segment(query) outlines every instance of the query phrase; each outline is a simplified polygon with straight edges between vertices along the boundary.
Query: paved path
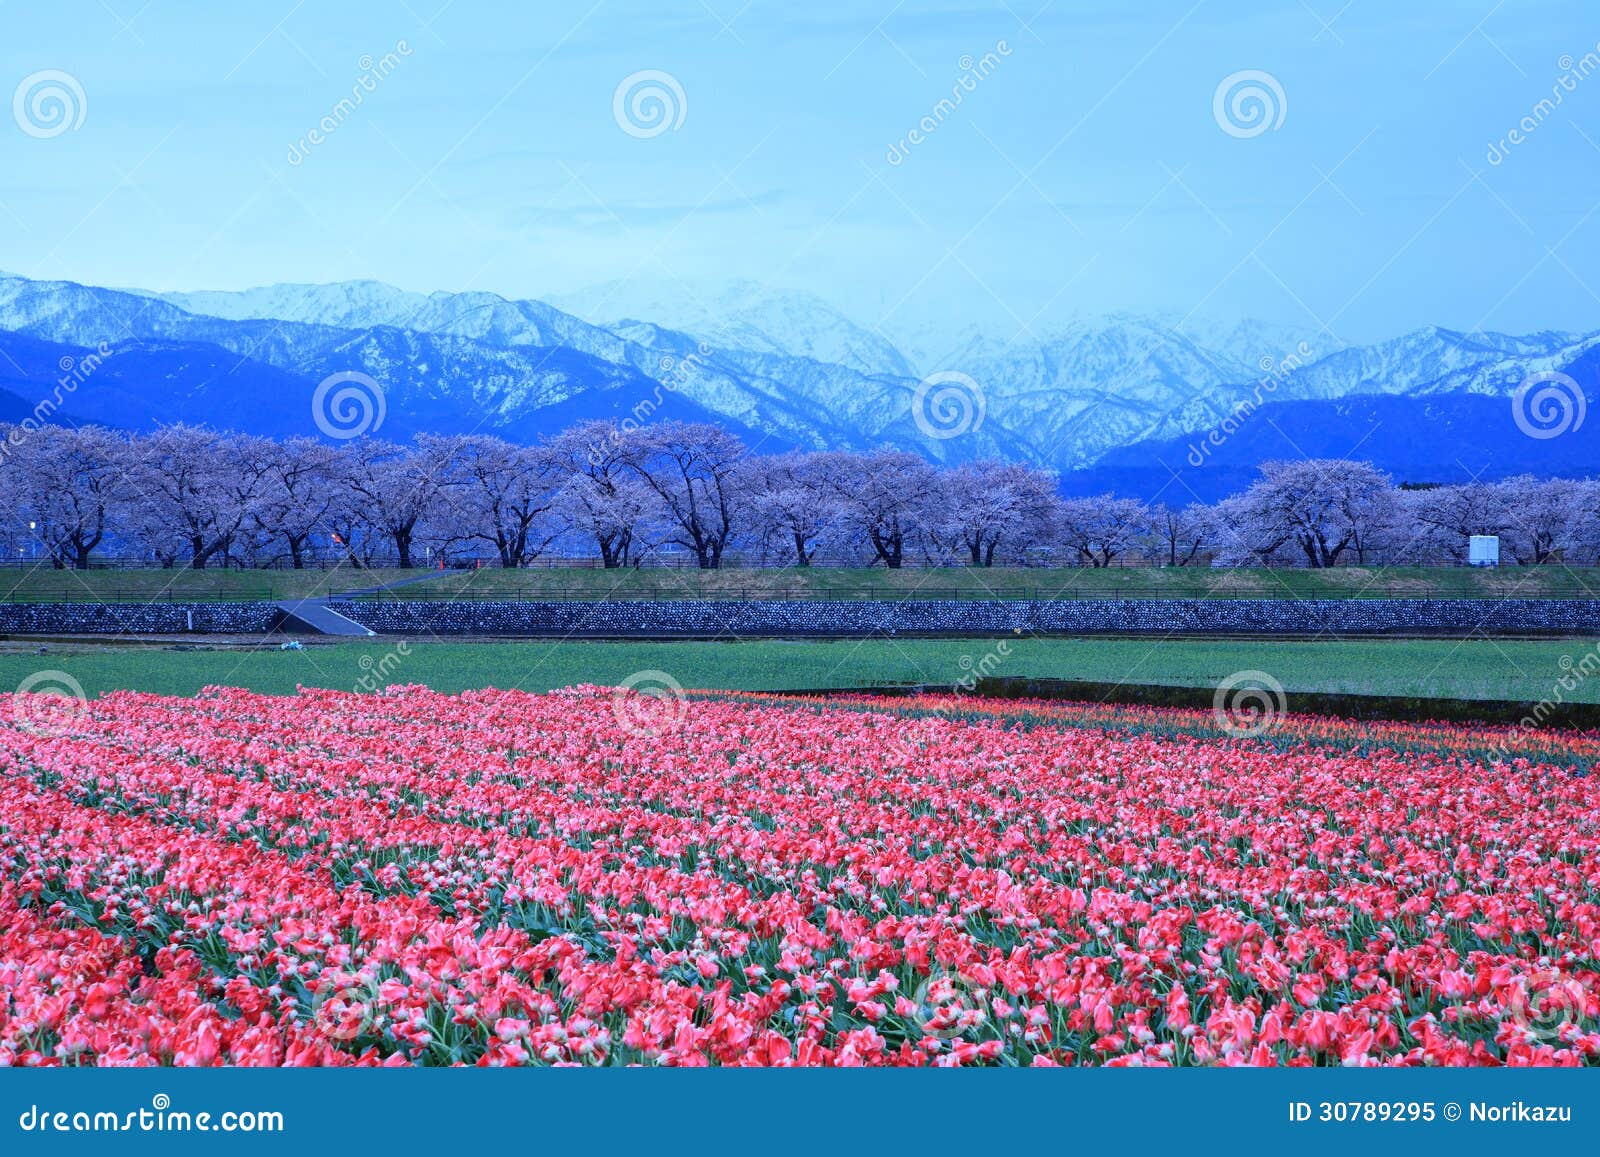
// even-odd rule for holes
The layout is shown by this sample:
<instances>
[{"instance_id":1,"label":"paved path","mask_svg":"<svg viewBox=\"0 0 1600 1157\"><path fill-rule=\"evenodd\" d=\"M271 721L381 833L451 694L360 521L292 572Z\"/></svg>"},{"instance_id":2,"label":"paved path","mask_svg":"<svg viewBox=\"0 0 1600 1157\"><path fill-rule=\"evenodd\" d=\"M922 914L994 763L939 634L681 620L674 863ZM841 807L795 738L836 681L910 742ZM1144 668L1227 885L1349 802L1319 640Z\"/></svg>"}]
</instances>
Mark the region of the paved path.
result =
<instances>
[{"instance_id":1,"label":"paved path","mask_svg":"<svg viewBox=\"0 0 1600 1157\"><path fill-rule=\"evenodd\" d=\"M347 599L353 596L381 595L385 591L412 584L430 581L438 577L442 572L427 570L420 574L372 587L347 590L334 595L298 600L283 601L276 604L287 617L285 625L289 630L302 630L325 635L352 637L366 637L374 635L373 631L333 609L329 604L335 599Z\"/></svg>"},{"instance_id":2,"label":"paved path","mask_svg":"<svg viewBox=\"0 0 1600 1157\"><path fill-rule=\"evenodd\" d=\"M376 595L400 587L434 580L450 572L429 570L419 575L400 579L373 587L353 589L340 592L338 595L320 598L314 601L327 602L329 597L342 599L354 596Z\"/></svg>"},{"instance_id":3,"label":"paved path","mask_svg":"<svg viewBox=\"0 0 1600 1157\"><path fill-rule=\"evenodd\" d=\"M290 630L299 629L325 635L367 637L375 634L372 630L331 609L325 600L301 600L281 602L277 604L286 616L285 626Z\"/></svg>"}]
</instances>

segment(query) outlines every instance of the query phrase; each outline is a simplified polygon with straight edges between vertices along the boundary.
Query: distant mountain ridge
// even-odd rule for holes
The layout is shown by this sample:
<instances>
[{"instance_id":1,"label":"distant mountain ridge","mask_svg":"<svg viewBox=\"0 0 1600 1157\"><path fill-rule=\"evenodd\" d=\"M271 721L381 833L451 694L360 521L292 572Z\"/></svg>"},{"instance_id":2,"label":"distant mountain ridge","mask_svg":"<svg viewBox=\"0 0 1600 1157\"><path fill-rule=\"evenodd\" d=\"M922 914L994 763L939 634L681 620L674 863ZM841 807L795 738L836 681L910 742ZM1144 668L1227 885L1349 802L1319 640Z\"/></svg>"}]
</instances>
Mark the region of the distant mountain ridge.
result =
<instances>
[{"instance_id":1,"label":"distant mountain ridge","mask_svg":"<svg viewBox=\"0 0 1600 1157\"><path fill-rule=\"evenodd\" d=\"M904 353L886 337L856 323L816 296L794 291L777 291L745 279L716 284L680 283L660 287L613 283L553 298L552 303L573 314L613 329L642 321L693 334L714 345L845 366L869 375L880 374L911 378L918 376Z\"/></svg>"},{"instance_id":2,"label":"distant mountain ridge","mask_svg":"<svg viewBox=\"0 0 1600 1157\"><path fill-rule=\"evenodd\" d=\"M1001 339L976 329L949 334L946 353L912 355L813 296L744 283L694 287L604 287L552 303L479 292L415 293L372 281L176 293L108 289L0 274L0 388L25 399L42 396L47 360L107 343L116 354L77 390L62 420L101 421L136 429L180 419L273 434L316 433L308 408L317 383L332 374L358 370L382 383L387 415L379 436L480 430L527 442L585 417L722 421L759 449L900 446L946 462L996 455L1057 468L1076 486L1096 474L1129 487L1128 471L1154 469L1157 456L1248 411L1270 412L1334 455L1349 452L1376 423L1421 429L1457 421L1483 442L1502 441L1491 469L1545 471L1572 456L1517 432L1507 399L1531 373L1573 373L1591 393L1598 334L1471 335L1432 326L1370 345L1342 347L1311 332L1252 321L1216 323L1151 313L1077 318L1051 331ZM951 375L972 396L957 437L947 437L927 409L918 415L919 372ZM1425 439L1376 440L1380 464L1401 474L1438 465ZM1249 473L1255 455L1282 450L1258 430L1236 438L1223 469ZM1495 400L1491 406L1453 406L1460 399ZM29 349L27 341L50 343L60 350Z\"/></svg>"}]
</instances>

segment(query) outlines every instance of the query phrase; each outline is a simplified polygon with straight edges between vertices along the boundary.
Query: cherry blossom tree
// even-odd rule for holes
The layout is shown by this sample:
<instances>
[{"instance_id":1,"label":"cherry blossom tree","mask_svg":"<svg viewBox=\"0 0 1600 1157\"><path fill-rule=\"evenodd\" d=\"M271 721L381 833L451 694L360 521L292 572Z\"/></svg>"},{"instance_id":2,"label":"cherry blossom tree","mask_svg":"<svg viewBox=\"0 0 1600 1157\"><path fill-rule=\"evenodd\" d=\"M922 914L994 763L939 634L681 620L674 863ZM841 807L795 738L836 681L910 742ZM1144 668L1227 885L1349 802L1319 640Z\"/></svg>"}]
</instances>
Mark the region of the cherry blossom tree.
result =
<instances>
[{"instance_id":1,"label":"cherry blossom tree","mask_svg":"<svg viewBox=\"0 0 1600 1157\"><path fill-rule=\"evenodd\" d=\"M1262 478L1245 492L1217 504L1217 524L1231 557L1242 554L1268 565L1281 547L1296 547L1311 568L1336 566L1348 553L1365 562L1385 534L1400 523L1400 509L1389 478L1369 463L1311 459L1302 461L1268 462L1261 467Z\"/></svg>"},{"instance_id":2,"label":"cherry blossom tree","mask_svg":"<svg viewBox=\"0 0 1600 1157\"><path fill-rule=\"evenodd\" d=\"M342 461L342 481L367 526L393 544L397 566L406 570L415 566L414 550L420 524L438 505L447 464L437 457L440 448L436 442L409 446L362 438L349 443Z\"/></svg>"},{"instance_id":3,"label":"cherry blossom tree","mask_svg":"<svg viewBox=\"0 0 1600 1157\"><path fill-rule=\"evenodd\" d=\"M221 503L221 554L225 564L234 564L255 556L268 535L261 534L259 519L263 502L272 485L279 449L278 444L267 438L233 433L220 435L218 442L217 471L213 481Z\"/></svg>"},{"instance_id":4,"label":"cherry blossom tree","mask_svg":"<svg viewBox=\"0 0 1600 1157\"><path fill-rule=\"evenodd\" d=\"M823 551L885 566L1020 563L1046 545L1084 566L1109 567L1138 550L1166 566L1211 564L1324 567L1446 558L1463 562L1471 535L1498 535L1505 559L1529 565L1600 561L1600 481L1519 476L1493 482L1398 487L1368 462L1320 460L1265 463L1256 483L1210 507L1152 507L1109 494L1062 501L1053 474L1023 464L980 461L942 468L913 453L891 449L750 455L738 438L717 426L675 421L645 426L594 420L529 447L486 435L420 437L410 446L364 439L336 445L306 438L277 441L179 424L142 435L40 424L0 428L0 550L38 552L57 568L84 567L114 551L135 553L165 565L304 565L329 545L355 565L417 565L419 551L492 550L503 567L522 566L560 546L580 544L609 568L641 564L658 547L671 543L708 569L722 566L735 546L800 567L814 565Z\"/></svg>"},{"instance_id":5,"label":"cherry blossom tree","mask_svg":"<svg viewBox=\"0 0 1600 1157\"><path fill-rule=\"evenodd\" d=\"M670 527L668 541L692 552L701 569L717 569L744 513L745 492L739 481L747 450L740 439L717 425L701 423L665 422L645 429L632 442L627 464L660 503Z\"/></svg>"},{"instance_id":6,"label":"cherry blossom tree","mask_svg":"<svg viewBox=\"0 0 1600 1157\"><path fill-rule=\"evenodd\" d=\"M121 504L127 500L127 441L122 436L102 428L41 425L10 445L12 451L0 469L0 478L4 479L6 505L16 510L16 522L27 527L30 538L41 545L55 568L88 569L93 551L104 541Z\"/></svg>"},{"instance_id":7,"label":"cherry blossom tree","mask_svg":"<svg viewBox=\"0 0 1600 1157\"><path fill-rule=\"evenodd\" d=\"M631 464L643 451L637 444L637 431L627 431L613 422L598 420L571 427L551 440L549 448L561 484L555 503L574 533L594 542L606 570L627 566L633 557L636 541L660 504Z\"/></svg>"},{"instance_id":8,"label":"cherry blossom tree","mask_svg":"<svg viewBox=\"0 0 1600 1157\"><path fill-rule=\"evenodd\" d=\"M939 473L921 456L903 451L884 449L867 453L831 452L817 456L818 468L824 472L841 514L841 525L847 533L869 544L875 559L891 570L903 567L907 549L925 536L937 513L932 504L939 491Z\"/></svg>"},{"instance_id":9,"label":"cherry blossom tree","mask_svg":"<svg viewBox=\"0 0 1600 1157\"><path fill-rule=\"evenodd\" d=\"M317 537L332 532L330 517L340 498L340 456L337 448L314 439L299 436L274 445L268 457L266 476L254 519L263 533L287 548L292 568L303 569Z\"/></svg>"},{"instance_id":10,"label":"cherry blossom tree","mask_svg":"<svg viewBox=\"0 0 1600 1157\"><path fill-rule=\"evenodd\" d=\"M840 519L839 503L825 471L825 460L815 453L788 453L749 460L741 478L758 537L764 546L777 542L777 552L798 567L811 566L817 551Z\"/></svg>"},{"instance_id":11,"label":"cherry blossom tree","mask_svg":"<svg viewBox=\"0 0 1600 1157\"><path fill-rule=\"evenodd\" d=\"M1154 553L1163 566L1176 567L1195 565L1200 562L1203 550L1212 531L1212 513L1201 504L1192 504L1180 510L1160 503L1150 508L1148 515L1148 533L1155 547Z\"/></svg>"},{"instance_id":12,"label":"cherry blossom tree","mask_svg":"<svg viewBox=\"0 0 1600 1157\"><path fill-rule=\"evenodd\" d=\"M205 428L178 424L133 441L127 477L133 491L140 531L162 562L170 564L183 556L192 569L201 569L227 549L231 537L249 516L249 508L240 501L241 492L259 486L266 474L253 449L236 453L230 436ZM246 468L249 476L235 480L228 477L229 467L236 464ZM174 540L175 548L164 546L162 539Z\"/></svg>"},{"instance_id":13,"label":"cherry blossom tree","mask_svg":"<svg viewBox=\"0 0 1600 1157\"><path fill-rule=\"evenodd\" d=\"M1537 479L1528 475L1520 475L1497 482L1492 488L1506 522L1501 544L1518 563L1528 565L1544 564L1561 558L1577 544L1586 506L1583 482L1569 479Z\"/></svg>"},{"instance_id":14,"label":"cherry blossom tree","mask_svg":"<svg viewBox=\"0 0 1600 1157\"><path fill-rule=\"evenodd\" d=\"M495 548L501 567L515 568L541 555L561 534L564 524L556 513L559 495L559 459L548 446L517 446L496 437L475 435L445 438L426 436L419 440L424 456L442 464L442 491L445 503L466 539L486 542Z\"/></svg>"},{"instance_id":15,"label":"cherry blossom tree","mask_svg":"<svg viewBox=\"0 0 1600 1157\"><path fill-rule=\"evenodd\" d=\"M1135 544L1148 525L1148 511L1138 500L1106 494L1093 497L1067 499L1060 504L1058 518L1063 543L1082 563L1097 568L1108 567Z\"/></svg>"},{"instance_id":16,"label":"cherry blossom tree","mask_svg":"<svg viewBox=\"0 0 1600 1157\"><path fill-rule=\"evenodd\" d=\"M1049 539L1058 521L1060 510L1055 475L1021 464L1008 464L990 460L962 464L945 475L943 487L943 515L939 522L974 567L993 567L998 552L1020 560L1029 548Z\"/></svg>"}]
</instances>

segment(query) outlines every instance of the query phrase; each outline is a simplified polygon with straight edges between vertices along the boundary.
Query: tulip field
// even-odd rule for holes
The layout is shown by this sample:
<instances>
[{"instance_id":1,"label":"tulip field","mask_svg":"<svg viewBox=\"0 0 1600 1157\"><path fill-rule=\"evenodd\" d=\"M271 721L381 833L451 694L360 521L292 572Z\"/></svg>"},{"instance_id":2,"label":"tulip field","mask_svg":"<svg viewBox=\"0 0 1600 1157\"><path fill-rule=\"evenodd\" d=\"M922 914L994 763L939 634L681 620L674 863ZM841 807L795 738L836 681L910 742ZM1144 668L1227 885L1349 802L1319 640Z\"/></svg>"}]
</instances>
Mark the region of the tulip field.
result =
<instances>
[{"instance_id":1,"label":"tulip field","mask_svg":"<svg viewBox=\"0 0 1600 1157\"><path fill-rule=\"evenodd\" d=\"M0 695L0 1063L15 1065L1584 1065L1600 1061L1600 779L1590 773L1600 736L1284 717L1256 735L1226 734L1206 712L924 698L817 701L724 692L660 697L588 686L542 694L396 687L373 695L311 689L280 697L218 687L184 699L122 690L85 703Z\"/></svg>"}]
</instances>

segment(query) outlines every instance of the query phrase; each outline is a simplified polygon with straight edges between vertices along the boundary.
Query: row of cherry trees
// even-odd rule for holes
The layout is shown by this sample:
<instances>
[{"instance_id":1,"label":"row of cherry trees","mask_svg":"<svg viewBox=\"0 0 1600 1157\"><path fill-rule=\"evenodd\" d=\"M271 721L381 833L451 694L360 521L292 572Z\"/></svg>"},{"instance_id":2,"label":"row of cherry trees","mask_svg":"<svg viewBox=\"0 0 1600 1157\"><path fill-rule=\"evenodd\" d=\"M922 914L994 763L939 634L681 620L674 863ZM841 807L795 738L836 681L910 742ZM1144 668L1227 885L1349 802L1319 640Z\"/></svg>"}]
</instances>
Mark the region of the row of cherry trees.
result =
<instances>
[{"instance_id":1,"label":"row of cherry trees","mask_svg":"<svg viewBox=\"0 0 1600 1157\"><path fill-rule=\"evenodd\" d=\"M1403 488L1367 463L1332 460L1269 463L1254 486L1217 504L1150 504L1119 497L1060 498L1053 474L1023 465L979 461L945 469L902 451L751 454L737 438L715 425L664 422L632 430L590 421L530 447L487 436L422 436L406 445L363 439L335 445L305 438L280 441L180 425L136 437L98 428L0 429L0 532L9 556L47 559L58 567L87 568L96 557L138 558L164 566L304 565L332 558L368 565L490 558L509 568L558 555L597 558L607 568L643 563L671 554L713 569L731 560L804 567L820 560L886 565L1037 563L1102 567L1135 560L1163 565L1336 565L1465 560L1469 535L1498 534L1507 562L1595 562L1600 553L1600 482L1522 477L1494 483Z\"/></svg>"}]
</instances>

